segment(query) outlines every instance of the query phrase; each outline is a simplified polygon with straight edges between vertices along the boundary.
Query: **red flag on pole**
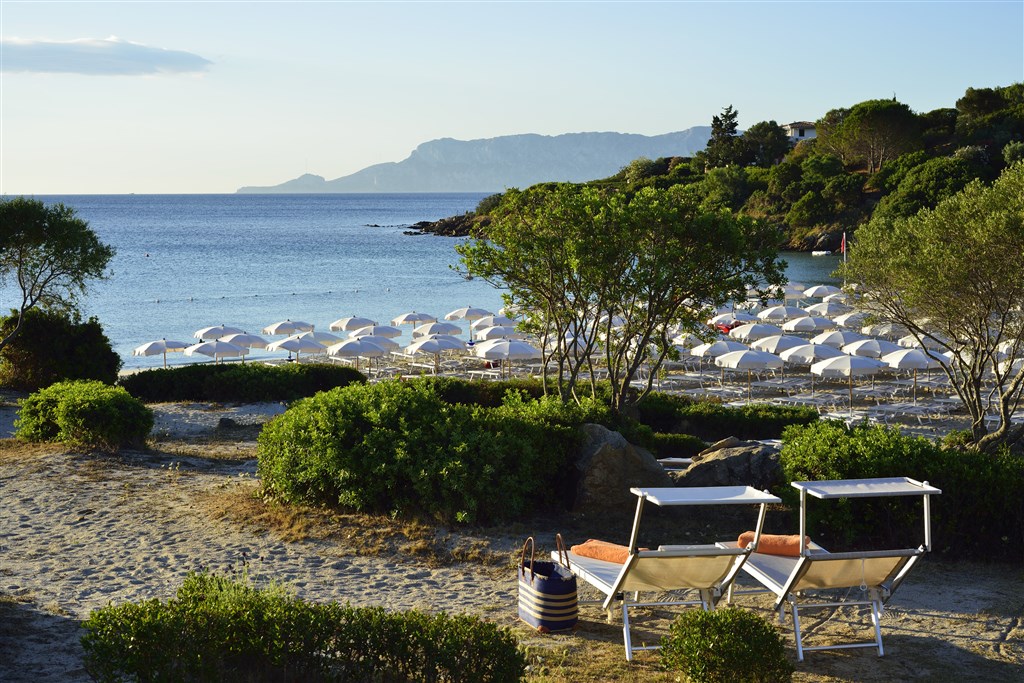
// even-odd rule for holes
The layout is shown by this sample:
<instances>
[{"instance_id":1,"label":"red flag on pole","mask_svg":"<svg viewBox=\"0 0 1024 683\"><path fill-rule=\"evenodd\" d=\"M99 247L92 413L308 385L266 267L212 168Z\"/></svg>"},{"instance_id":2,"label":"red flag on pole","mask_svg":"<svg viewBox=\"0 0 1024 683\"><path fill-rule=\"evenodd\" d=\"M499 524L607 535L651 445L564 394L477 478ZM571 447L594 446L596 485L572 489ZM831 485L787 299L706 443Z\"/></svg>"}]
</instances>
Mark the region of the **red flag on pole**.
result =
<instances>
[{"instance_id":1,"label":"red flag on pole","mask_svg":"<svg viewBox=\"0 0 1024 683\"><path fill-rule=\"evenodd\" d=\"M840 248L841 253L845 255L846 253L846 233L844 232L843 231L841 245L841 250Z\"/></svg>"}]
</instances>

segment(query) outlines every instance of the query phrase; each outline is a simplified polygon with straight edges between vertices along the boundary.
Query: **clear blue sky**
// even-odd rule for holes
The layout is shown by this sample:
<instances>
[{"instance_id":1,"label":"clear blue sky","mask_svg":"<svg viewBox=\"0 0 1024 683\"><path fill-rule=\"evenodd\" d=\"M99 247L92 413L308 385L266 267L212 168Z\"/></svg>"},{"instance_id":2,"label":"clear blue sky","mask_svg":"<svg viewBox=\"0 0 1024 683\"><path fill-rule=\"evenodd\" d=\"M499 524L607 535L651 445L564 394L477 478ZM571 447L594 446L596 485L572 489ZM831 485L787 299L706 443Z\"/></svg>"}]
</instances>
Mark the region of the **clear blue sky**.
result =
<instances>
[{"instance_id":1,"label":"clear blue sky","mask_svg":"<svg viewBox=\"0 0 1024 683\"><path fill-rule=\"evenodd\" d=\"M952 106L968 87L988 87L1024 81L1024 1L683 2L56 2L0 0L0 194L232 192L240 186L276 184L308 172L334 179L375 163L404 160L419 143L438 138L476 139L511 134L604 131L658 134L710 123L711 117L730 103L739 110L741 128L763 120L814 120L830 109L894 95L917 112Z\"/></svg>"}]
</instances>

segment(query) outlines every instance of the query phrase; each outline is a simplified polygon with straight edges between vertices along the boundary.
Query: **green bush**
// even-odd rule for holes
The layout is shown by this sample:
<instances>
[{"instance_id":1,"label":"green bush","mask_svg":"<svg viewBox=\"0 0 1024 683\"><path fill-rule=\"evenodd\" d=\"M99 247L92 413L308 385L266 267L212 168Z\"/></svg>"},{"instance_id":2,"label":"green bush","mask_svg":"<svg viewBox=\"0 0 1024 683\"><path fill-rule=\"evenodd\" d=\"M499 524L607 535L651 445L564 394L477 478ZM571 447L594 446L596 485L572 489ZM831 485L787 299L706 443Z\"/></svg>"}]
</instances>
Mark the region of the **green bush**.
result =
<instances>
[{"instance_id":1,"label":"green bush","mask_svg":"<svg viewBox=\"0 0 1024 683\"><path fill-rule=\"evenodd\" d=\"M141 447L153 426L153 412L121 387L112 387L97 381L58 382L32 394L23 401L16 425L18 438L28 441L59 441L71 447L115 451L122 446Z\"/></svg>"},{"instance_id":2,"label":"green bush","mask_svg":"<svg viewBox=\"0 0 1024 683\"><path fill-rule=\"evenodd\" d=\"M496 408L445 402L431 382L383 382L373 385L354 385L320 394L293 404L284 414L264 427L258 440L258 468L266 489L287 501L328 504L375 512L420 512L446 520L481 521L511 517L558 499L570 503L566 496L569 457L578 440L578 426L584 422L608 422L608 407L592 402L579 406L551 399L529 400L516 392L509 392L504 403Z\"/></svg>"},{"instance_id":3,"label":"green bush","mask_svg":"<svg viewBox=\"0 0 1024 683\"><path fill-rule=\"evenodd\" d=\"M657 458L676 457L691 458L707 448L708 444L697 437L686 434L676 434L654 433L653 438L652 450Z\"/></svg>"},{"instance_id":4,"label":"green bush","mask_svg":"<svg viewBox=\"0 0 1024 683\"><path fill-rule=\"evenodd\" d=\"M174 598L164 603L157 600L106 607L92 612L84 624L85 669L98 681L335 681L376 682L391 681L510 682L522 679L526 662L511 631L470 616L429 615L414 611L395 613L379 608L355 608L335 603L315 604L293 597L278 585L258 590L248 582L203 573L189 573Z\"/></svg>"},{"instance_id":5,"label":"green bush","mask_svg":"<svg viewBox=\"0 0 1024 683\"><path fill-rule=\"evenodd\" d=\"M662 666L668 670L682 672L688 680L700 683L773 683L791 681L794 668L787 658L782 638L774 626L757 614L735 608L710 611L688 610L679 615L672 624L669 635L662 639L660 654Z\"/></svg>"},{"instance_id":6,"label":"green bush","mask_svg":"<svg viewBox=\"0 0 1024 683\"><path fill-rule=\"evenodd\" d=\"M0 386L21 391L33 391L63 380L97 380L111 385L115 383L122 361L114 351L99 322L94 317L83 323L58 313L33 309L26 312L18 335L0 351ZM16 314L0 320L0 339L13 332L18 320Z\"/></svg>"},{"instance_id":7,"label":"green bush","mask_svg":"<svg viewBox=\"0 0 1024 683\"><path fill-rule=\"evenodd\" d=\"M122 378L120 383L130 394L147 402L200 401L231 402L241 403L271 401L290 401L330 389L366 381L365 376L352 368L323 364L292 364L280 366L270 366L259 364L197 364L165 369L148 370Z\"/></svg>"},{"instance_id":8,"label":"green bush","mask_svg":"<svg viewBox=\"0 0 1024 683\"><path fill-rule=\"evenodd\" d=\"M781 406L766 404L751 404L740 407L729 407L713 401L695 401L686 397L653 392L643 398L638 405L638 418L641 423L650 426L655 432L691 434L711 443L731 435L741 439L760 439L779 438L786 426L808 424L818 421L818 413L813 408Z\"/></svg>"},{"instance_id":9,"label":"green bush","mask_svg":"<svg viewBox=\"0 0 1024 683\"><path fill-rule=\"evenodd\" d=\"M813 425L786 429L780 459L787 481L907 476L918 481L926 481L942 490L942 494L932 498L933 551L954 558L1024 561L1024 458L1007 452L988 454L944 448L925 439L902 436L897 429L864 425L849 427L840 422L828 421ZM831 543L856 548L917 546L923 539L920 497L901 498L855 499L810 502L808 516L809 534L828 548ZM787 486L778 493L795 503L795 490Z\"/></svg>"}]
</instances>

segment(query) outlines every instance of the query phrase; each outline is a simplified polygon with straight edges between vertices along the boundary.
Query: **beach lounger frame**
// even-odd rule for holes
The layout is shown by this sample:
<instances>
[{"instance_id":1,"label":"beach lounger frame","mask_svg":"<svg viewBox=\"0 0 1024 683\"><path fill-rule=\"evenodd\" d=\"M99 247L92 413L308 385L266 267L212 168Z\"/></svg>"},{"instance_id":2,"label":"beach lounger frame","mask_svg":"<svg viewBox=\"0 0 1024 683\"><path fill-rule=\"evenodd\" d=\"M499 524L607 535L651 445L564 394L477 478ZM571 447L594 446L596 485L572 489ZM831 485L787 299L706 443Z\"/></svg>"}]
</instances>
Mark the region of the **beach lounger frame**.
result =
<instances>
[{"instance_id":1,"label":"beach lounger frame","mask_svg":"<svg viewBox=\"0 0 1024 683\"><path fill-rule=\"evenodd\" d=\"M778 610L780 622L784 622L787 603L792 614L798 661L803 661L806 651L875 647L879 656L884 656L881 626L881 617L886 603L923 555L931 550L930 495L941 494L941 489L905 477L791 483L800 491L799 538L806 539L806 516L808 496L824 500L833 499L902 496L923 496L924 543L917 548L831 553L814 543L808 546L803 541L799 558L760 554L753 554L741 568L777 597L774 608ZM860 605L869 606L874 636L868 641L818 646L804 646L800 620L800 610L843 606ZM804 591L859 588L867 594L865 600L827 600L808 602L802 600ZM735 594L760 591L733 591L730 586L728 601Z\"/></svg>"},{"instance_id":2,"label":"beach lounger frame","mask_svg":"<svg viewBox=\"0 0 1024 683\"><path fill-rule=\"evenodd\" d=\"M637 607L699 605L706 610L714 609L759 541L768 503L781 503L780 498L747 486L725 486L721 487L665 488L630 488L638 498L630 539L628 558L624 564L583 557L570 552L567 559L572 572L605 595L601 603L609 622L613 621L615 602L620 603L626 659L630 662L635 651L657 649L659 646L633 646L630 628L629 609ZM638 537L644 506L647 501L660 506L727 505L759 505L754 542L744 549L714 543L703 545L662 545L656 550L638 550ZM681 590L696 591L698 599L641 601L641 592L662 593ZM552 558L558 561L557 552L552 552Z\"/></svg>"}]
</instances>

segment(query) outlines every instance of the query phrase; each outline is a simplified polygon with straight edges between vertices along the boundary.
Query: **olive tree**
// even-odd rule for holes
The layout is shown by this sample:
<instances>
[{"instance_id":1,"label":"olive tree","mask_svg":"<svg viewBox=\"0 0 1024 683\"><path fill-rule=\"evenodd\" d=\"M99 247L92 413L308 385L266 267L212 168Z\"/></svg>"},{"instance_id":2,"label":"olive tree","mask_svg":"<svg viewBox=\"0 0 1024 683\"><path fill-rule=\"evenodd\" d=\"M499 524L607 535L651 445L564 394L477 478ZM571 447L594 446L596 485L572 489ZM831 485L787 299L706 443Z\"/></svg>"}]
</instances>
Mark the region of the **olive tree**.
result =
<instances>
[{"instance_id":1,"label":"olive tree","mask_svg":"<svg viewBox=\"0 0 1024 683\"><path fill-rule=\"evenodd\" d=\"M918 340L951 352L952 361L944 369L970 416L973 447L986 452L1024 437L1024 425L1012 425L1010 416L1021 404L1024 364L1011 362L1024 356L1024 162L1007 169L989 188L977 180L933 208L905 218L876 217L858 232L843 273L847 281L857 283L864 303L882 319L903 324ZM986 423L986 416L996 417L994 429Z\"/></svg>"},{"instance_id":2,"label":"olive tree","mask_svg":"<svg viewBox=\"0 0 1024 683\"><path fill-rule=\"evenodd\" d=\"M65 314L77 313L78 298L85 292L88 280L103 278L107 265L114 254L114 249L102 243L85 221L77 217L73 209L62 204L46 205L39 200L18 197L0 200L0 293L17 297L12 308L19 322L8 332L0 337L0 351L19 334L24 313L36 307Z\"/></svg>"},{"instance_id":3,"label":"olive tree","mask_svg":"<svg viewBox=\"0 0 1024 683\"><path fill-rule=\"evenodd\" d=\"M778 236L774 229L753 219L735 216L727 211L705 212L699 208L700 197L680 186L663 190L644 188L632 195L585 186L562 184L507 191L486 233L457 247L467 271L509 291L505 299L525 314L524 329L540 336L544 350L544 391L556 391L564 399L580 398L587 385L594 395L597 364L605 369L612 385L611 407L620 411L649 393L658 370L673 351L672 338L678 331L702 332L710 310L756 284L776 284L782 281L781 264L776 260ZM645 366L648 371L639 392L632 391L633 382ZM557 367L551 378L546 370L549 359Z\"/></svg>"}]
</instances>

